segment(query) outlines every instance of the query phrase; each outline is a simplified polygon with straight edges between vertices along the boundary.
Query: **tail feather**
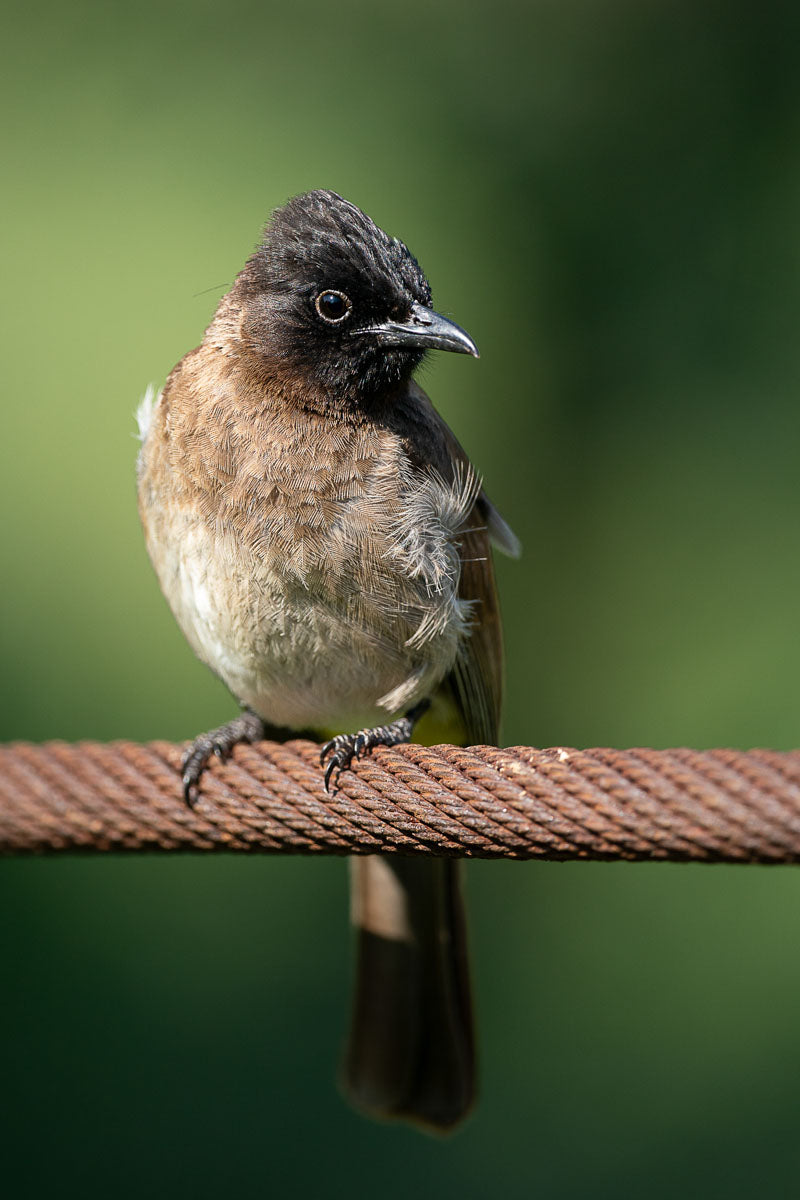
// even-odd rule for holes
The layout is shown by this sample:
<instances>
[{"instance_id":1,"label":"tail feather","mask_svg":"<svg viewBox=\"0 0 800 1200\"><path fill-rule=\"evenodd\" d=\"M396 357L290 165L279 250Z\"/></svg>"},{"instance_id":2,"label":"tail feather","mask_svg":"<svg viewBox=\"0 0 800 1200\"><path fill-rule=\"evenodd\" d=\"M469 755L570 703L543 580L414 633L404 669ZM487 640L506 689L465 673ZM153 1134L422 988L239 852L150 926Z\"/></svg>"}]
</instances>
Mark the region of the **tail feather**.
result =
<instances>
[{"instance_id":1,"label":"tail feather","mask_svg":"<svg viewBox=\"0 0 800 1200\"><path fill-rule=\"evenodd\" d=\"M464 913L459 884L459 863L453 860L371 856L351 860L353 922L358 932L355 1002L352 1025L345 1059L343 1085L353 1103L373 1115L408 1120L430 1129L448 1130L467 1114L474 1098L475 1054Z\"/></svg>"}]
</instances>

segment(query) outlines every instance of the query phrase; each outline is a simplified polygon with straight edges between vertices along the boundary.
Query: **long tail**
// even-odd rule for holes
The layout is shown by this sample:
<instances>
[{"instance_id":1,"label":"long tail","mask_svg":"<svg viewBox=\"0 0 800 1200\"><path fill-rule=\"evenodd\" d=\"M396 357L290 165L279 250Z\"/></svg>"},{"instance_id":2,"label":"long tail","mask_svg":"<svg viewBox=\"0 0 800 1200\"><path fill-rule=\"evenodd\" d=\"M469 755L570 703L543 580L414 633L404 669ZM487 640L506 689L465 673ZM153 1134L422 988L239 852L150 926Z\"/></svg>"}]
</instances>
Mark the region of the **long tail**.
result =
<instances>
[{"instance_id":1,"label":"long tail","mask_svg":"<svg viewBox=\"0 0 800 1200\"><path fill-rule=\"evenodd\" d=\"M375 1116L404 1119L434 1130L448 1130L467 1114L474 1096L475 1054L463 904L459 884L459 863L453 860L371 856L351 859L352 919L358 933L354 1011L344 1067L343 1085L352 1103Z\"/></svg>"}]
</instances>

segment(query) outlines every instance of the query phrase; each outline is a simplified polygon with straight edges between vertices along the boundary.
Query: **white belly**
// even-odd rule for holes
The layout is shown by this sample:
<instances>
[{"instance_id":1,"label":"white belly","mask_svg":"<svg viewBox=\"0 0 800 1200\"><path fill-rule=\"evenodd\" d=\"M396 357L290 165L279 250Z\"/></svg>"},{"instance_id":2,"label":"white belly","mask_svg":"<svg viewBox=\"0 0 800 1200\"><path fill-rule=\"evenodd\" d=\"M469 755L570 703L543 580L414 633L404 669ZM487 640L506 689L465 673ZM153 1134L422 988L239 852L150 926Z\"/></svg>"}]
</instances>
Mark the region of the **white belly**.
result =
<instances>
[{"instance_id":1,"label":"white belly","mask_svg":"<svg viewBox=\"0 0 800 1200\"><path fill-rule=\"evenodd\" d=\"M239 544L233 535L212 529L195 512L148 523L148 544L164 593L194 650L226 684L237 699L271 724L300 729L353 729L382 722L429 694L451 669L460 639L468 634L471 605L458 598L459 566L457 535L473 505L477 482L471 478L447 487L437 476L419 477L398 520L396 509L387 528L372 528L367 539L362 524L338 525L321 558L318 542L311 548L291 542L291 554L267 544L257 553Z\"/></svg>"}]
</instances>

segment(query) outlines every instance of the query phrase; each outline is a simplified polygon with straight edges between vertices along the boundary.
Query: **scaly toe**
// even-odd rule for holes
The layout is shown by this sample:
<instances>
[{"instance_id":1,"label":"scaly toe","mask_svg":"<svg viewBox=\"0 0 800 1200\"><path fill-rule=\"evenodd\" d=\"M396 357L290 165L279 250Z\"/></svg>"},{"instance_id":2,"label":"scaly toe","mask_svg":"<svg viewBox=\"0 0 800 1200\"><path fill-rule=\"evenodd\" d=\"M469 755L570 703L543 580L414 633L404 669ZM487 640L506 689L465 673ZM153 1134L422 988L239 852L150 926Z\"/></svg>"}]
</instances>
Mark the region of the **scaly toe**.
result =
<instances>
[{"instance_id":1,"label":"scaly toe","mask_svg":"<svg viewBox=\"0 0 800 1200\"><path fill-rule=\"evenodd\" d=\"M320 765L324 765L325 760L328 754L336 750L337 737L329 741L321 748L320 755Z\"/></svg>"},{"instance_id":2,"label":"scaly toe","mask_svg":"<svg viewBox=\"0 0 800 1200\"><path fill-rule=\"evenodd\" d=\"M183 793L185 802L192 807L197 797L197 786L212 755L223 761L229 756L234 746L240 742L252 743L264 735L264 725L260 718L248 710L233 720L215 730L198 736L183 754L181 762Z\"/></svg>"}]
</instances>

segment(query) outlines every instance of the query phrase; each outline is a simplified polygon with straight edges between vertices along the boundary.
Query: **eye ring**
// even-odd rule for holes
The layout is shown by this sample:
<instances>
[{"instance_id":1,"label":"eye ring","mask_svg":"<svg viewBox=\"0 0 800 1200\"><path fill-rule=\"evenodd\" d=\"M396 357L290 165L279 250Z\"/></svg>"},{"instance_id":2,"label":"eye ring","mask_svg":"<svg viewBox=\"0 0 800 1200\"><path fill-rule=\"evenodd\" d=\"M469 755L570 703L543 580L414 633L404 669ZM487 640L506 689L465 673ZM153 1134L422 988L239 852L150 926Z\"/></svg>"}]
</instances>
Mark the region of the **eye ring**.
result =
<instances>
[{"instance_id":1,"label":"eye ring","mask_svg":"<svg viewBox=\"0 0 800 1200\"><path fill-rule=\"evenodd\" d=\"M348 296L342 292L335 289L326 288L315 297L314 304L318 316L327 324L335 325L343 322L349 315L352 308L352 303Z\"/></svg>"}]
</instances>

